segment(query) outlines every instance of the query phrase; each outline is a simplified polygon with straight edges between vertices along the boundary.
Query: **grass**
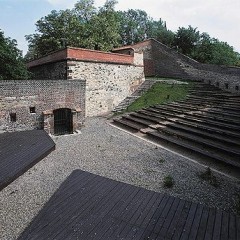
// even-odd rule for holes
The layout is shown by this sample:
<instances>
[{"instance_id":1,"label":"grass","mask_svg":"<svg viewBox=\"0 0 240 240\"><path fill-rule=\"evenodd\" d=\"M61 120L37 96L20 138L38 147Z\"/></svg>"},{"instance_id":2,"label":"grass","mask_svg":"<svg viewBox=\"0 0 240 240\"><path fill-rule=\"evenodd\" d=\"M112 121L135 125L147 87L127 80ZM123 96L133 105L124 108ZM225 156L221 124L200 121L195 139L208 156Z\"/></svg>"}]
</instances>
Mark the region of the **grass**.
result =
<instances>
[{"instance_id":1,"label":"grass","mask_svg":"<svg viewBox=\"0 0 240 240\"><path fill-rule=\"evenodd\" d=\"M163 181L163 185L165 188L169 188L173 187L174 183L173 177L170 175L166 175L168 176L165 176Z\"/></svg>"},{"instance_id":2,"label":"grass","mask_svg":"<svg viewBox=\"0 0 240 240\"><path fill-rule=\"evenodd\" d=\"M199 174L198 176L202 179L206 181L210 184L215 187L218 187L219 185L219 184L216 178L213 174L210 168L208 166L207 169Z\"/></svg>"},{"instance_id":3,"label":"grass","mask_svg":"<svg viewBox=\"0 0 240 240\"><path fill-rule=\"evenodd\" d=\"M167 103L179 100L185 99L189 89L193 86L193 82L189 82L189 84L181 84L183 85L177 84L168 84L159 82L154 84L152 88L150 89L139 98L133 103L129 106L125 112L129 112L136 111L145 107L148 107L154 105Z\"/></svg>"}]
</instances>

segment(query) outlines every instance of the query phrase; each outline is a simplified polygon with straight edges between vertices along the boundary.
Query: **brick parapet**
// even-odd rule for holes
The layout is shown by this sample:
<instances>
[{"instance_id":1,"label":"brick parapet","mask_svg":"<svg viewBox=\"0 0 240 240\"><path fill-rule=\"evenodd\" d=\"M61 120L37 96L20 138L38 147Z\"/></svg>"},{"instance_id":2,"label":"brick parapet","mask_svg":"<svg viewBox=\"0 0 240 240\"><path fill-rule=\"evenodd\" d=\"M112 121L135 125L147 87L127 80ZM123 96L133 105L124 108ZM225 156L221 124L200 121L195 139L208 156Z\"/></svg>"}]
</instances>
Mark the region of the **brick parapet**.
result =
<instances>
[{"instance_id":1,"label":"brick parapet","mask_svg":"<svg viewBox=\"0 0 240 240\"><path fill-rule=\"evenodd\" d=\"M115 53L106 52L87 49L68 47L68 48L57 51L52 53L48 55L32 61L27 63L27 67L30 68L51 63L59 62L60 61L69 60L89 62L95 62L104 63L126 65L133 65L134 63L134 56L130 55Z\"/></svg>"}]
</instances>

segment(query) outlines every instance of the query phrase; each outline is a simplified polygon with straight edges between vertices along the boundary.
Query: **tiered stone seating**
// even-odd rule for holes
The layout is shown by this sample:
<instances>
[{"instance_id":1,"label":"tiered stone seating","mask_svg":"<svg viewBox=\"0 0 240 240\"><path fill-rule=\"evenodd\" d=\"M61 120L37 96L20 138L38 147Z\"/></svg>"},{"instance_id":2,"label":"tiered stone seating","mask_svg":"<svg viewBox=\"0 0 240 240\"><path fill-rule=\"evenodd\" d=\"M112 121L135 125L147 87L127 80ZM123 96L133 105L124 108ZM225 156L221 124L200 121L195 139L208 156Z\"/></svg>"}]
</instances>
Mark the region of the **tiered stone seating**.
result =
<instances>
[{"instance_id":1,"label":"tiered stone seating","mask_svg":"<svg viewBox=\"0 0 240 240\"><path fill-rule=\"evenodd\" d=\"M185 100L175 102L162 105L153 106L113 119L113 123L133 131L142 133L145 138L149 138L166 146L172 149L183 150L184 154L193 153L203 156L218 162L223 162L231 165L240 168L240 96L232 95L212 86L200 82L195 85Z\"/></svg>"}]
</instances>

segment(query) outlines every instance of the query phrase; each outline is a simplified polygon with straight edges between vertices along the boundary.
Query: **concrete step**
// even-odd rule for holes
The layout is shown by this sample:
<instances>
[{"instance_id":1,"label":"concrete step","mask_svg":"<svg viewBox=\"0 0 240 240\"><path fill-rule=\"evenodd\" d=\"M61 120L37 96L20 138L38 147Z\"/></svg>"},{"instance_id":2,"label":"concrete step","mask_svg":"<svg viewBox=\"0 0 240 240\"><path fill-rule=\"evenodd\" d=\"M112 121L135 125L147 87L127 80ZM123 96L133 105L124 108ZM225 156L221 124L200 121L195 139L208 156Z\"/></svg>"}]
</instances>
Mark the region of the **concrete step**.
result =
<instances>
[{"instance_id":1,"label":"concrete step","mask_svg":"<svg viewBox=\"0 0 240 240\"><path fill-rule=\"evenodd\" d=\"M202 119L210 120L222 123L234 125L232 126L240 126L240 122L232 119L230 118L224 118L219 116L217 117L210 114L206 115L203 114L199 111L190 111L188 112L175 109L171 109L166 106L162 105L162 106L159 105L154 107L149 108L149 109L158 111L159 113L167 115L171 115L172 116L174 114L180 115L185 114L183 115L191 116L199 118L204 118ZM239 128L240 130L240 127Z\"/></svg>"},{"instance_id":2,"label":"concrete step","mask_svg":"<svg viewBox=\"0 0 240 240\"><path fill-rule=\"evenodd\" d=\"M184 149L190 150L191 152L200 154L200 155L208 157L216 161L220 161L236 167L240 168L240 164L238 159L232 159L217 152L209 151L204 148L200 146L192 145L191 143L183 141L168 134L164 134L157 131L148 131L144 133L151 137L155 138L155 141L162 143L162 141L166 143L168 147L178 146Z\"/></svg>"},{"instance_id":3,"label":"concrete step","mask_svg":"<svg viewBox=\"0 0 240 240\"><path fill-rule=\"evenodd\" d=\"M229 158L238 159L240 160L240 153L239 148L231 148L221 143L205 137L193 135L193 134L185 132L179 129L171 129L168 127L162 126L157 129L158 131L166 133L170 135L172 135L178 138L184 139L188 141L192 144L194 143L201 146L204 146L204 148L213 149L217 151L228 155Z\"/></svg>"},{"instance_id":4,"label":"concrete step","mask_svg":"<svg viewBox=\"0 0 240 240\"><path fill-rule=\"evenodd\" d=\"M153 108L149 108L144 110L155 113L160 115L161 116L165 116L166 118L171 117L173 118L184 119L182 120L186 119L193 122L198 123L203 123L203 122L210 126L215 126L220 127L227 130L235 132L236 131L240 132L240 126L236 126L231 124L222 123L222 122L215 121L205 118L199 118L198 116L182 114L183 115L178 114L178 115L172 113L161 111L159 111Z\"/></svg>"},{"instance_id":5,"label":"concrete step","mask_svg":"<svg viewBox=\"0 0 240 240\"><path fill-rule=\"evenodd\" d=\"M195 135L199 135L218 140L219 141L232 145L232 144L237 146L240 147L240 136L236 134L227 131L223 131L215 128L206 127L174 119L161 119L154 116L149 115L146 113L131 113L130 116L137 118L144 119L150 121L151 121L152 126L154 124L160 124L167 127L180 129L184 131L186 131Z\"/></svg>"},{"instance_id":6,"label":"concrete step","mask_svg":"<svg viewBox=\"0 0 240 240\"><path fill-rule=\"evenodd\" d=\"M130 120L125 119L121 118L115 118L114 117L113 122L118 125L120 124L123 128L124 127L130 128L134 130L139 131L143 128L146 128L146 126L142 124L136 123Z\"/></svg>"}]
</instances>

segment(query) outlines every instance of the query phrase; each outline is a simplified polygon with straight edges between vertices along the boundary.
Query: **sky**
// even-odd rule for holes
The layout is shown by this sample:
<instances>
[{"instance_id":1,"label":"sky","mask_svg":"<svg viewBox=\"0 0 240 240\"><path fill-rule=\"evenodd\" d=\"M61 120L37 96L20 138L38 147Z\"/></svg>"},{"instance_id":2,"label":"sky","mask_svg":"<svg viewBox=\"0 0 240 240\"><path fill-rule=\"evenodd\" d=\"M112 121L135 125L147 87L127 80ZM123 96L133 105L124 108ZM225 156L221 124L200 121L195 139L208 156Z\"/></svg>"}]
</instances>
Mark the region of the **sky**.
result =
<instances>
[{"instance_id":1,"label":"sky","mask_svg":"<svg viewBox=\"0 0 240 240\"><path fill-rule=\"evenodd\" d=\"M188 24L202 32L206 32L212 37L216 38L233 46L234 50L240 52L240 29L239 25L240 21L240 0L131 0L118 0L118 4L116 6L116 10L140 9L146 11L153 19L157 20L160 18L167 22L167 28L175 32L177 31L179 27L188 27ZM47 15L53 10L59 10L73 7L77 0L0 0L0 28L4 33L5 37L9 37L17 40L19 49L23 51L25 55L27 51L27 43L25 39L25 35L32 34L36 31L35 25L36 21ZM95 6L98 7L103 5L106 0L95 0Z\"/></svg>"}]
</instances>

